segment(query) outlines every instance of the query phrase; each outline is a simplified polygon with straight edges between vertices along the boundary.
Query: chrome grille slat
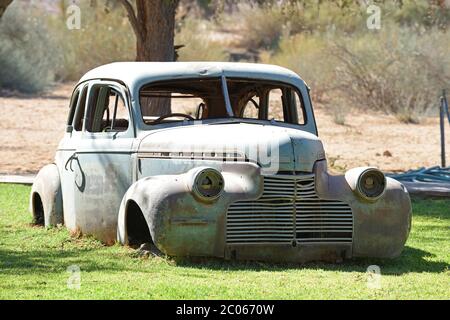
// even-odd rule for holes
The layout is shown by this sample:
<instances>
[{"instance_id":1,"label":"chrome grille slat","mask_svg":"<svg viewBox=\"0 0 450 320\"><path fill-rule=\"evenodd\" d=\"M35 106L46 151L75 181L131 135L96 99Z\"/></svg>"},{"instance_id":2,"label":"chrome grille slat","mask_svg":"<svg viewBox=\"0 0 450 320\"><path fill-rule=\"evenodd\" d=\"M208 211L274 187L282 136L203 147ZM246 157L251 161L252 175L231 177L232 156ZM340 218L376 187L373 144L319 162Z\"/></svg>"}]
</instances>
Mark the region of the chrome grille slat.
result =
<instances>
[{"instance_id":1,"label":"chrome grille slat","mask_svg":"<svg viewBox=\"0 0 450 320\"><path fill-rule=\"evenodd\" d=\"M264 230L247 230L246 233L249 234L270 234L275 232L279 233L276 235L278 236L281 234L289 234L290 236L289 230L285 230L273 229L268 230L262 229ZM229 236L235 236L233 235L240 236L241 234L242 233L238 230L233 231L229 230L228 235Z\"/></svg>"},{"instance_id":2,"label":"chrome grille slat","mask_svg":"<svg viewBox=\"0 0 450 320\"><path fill-rule=\"evenodd\" d=\"M237 209L239 210L230 210L229 213L231 213L235 214L239 213L243 215L249 214L250 210L251 211L255 212L256 211L261 215L265 215L269 214L270 215L274 215L277 217L280 215L286 214L290 215L292 212L292 208L283 208L275 207L275 206L271 208L258 208L256 207L252 208L252 207ZM250 216L255 217L253 216L255 215L250 213ZM276 213L273 212L276 211Z\"/></svg>"},{"instance_id":3,"label":"chrome grille slat","mask_svg":"<svg viewBox=\"0 0 450 320\"><path fill-rule=\"evenodd\" d=\"M348 207L336 206L329 206L327 207L319 205L314 206L309 204L306 206L298 205L297 203L296 208L302 212L314 211L315 212L320 211L324 211L327 213L332 213L335 211L339 213L346 212L348 212Z\"/></svg>"},{"instance_id":4,"label":"chrome grille slat","mask_svg":"<svg viewBox=\"0 0 450 320\"><path fill-rule=\"evenodd\" d=\"M293 219L289 217L280 217L282 218L274 217L257 217L261 220L259 221L268 221L275 222L279 221L281 222L286 221L291 223L292 225L293 223ZM227 221L234 222L238 222L251 221L255 222L255 217L245 217L247 218L237 219L230 219Z\"/></svg>"},{"instance_id":5,"label":"chrome grille slat","mask_svg":"<svg viewBox=\"0 0 450 320\"><path fill-rule=\"evenodd\" d=\"M326 239L320 238L297 238L298 240L313 241L334 242L332 241L348 241L348 238L330 238Z\"/></svg>"},{"instance_id":6,"label":"chrome grille slat","mask_svg":"<svg viewBox=\"0 0 450 320\"><path fill-rule=\"evenodd\" d=\"M264 191L260 199L249 201L239 201L230 205L227 214L227 225L226 230L227 244L289 244L294 240L300 243L351 243L353 230L353 215L350 207L345 203L334 200L321 200L315 192L314 176L310 175L300 176L284 176L272 176L264 178Z\"/></svg>"},{"instance_id":7,"label":"chrome grille slat","mask_svg":"<svg viewBox=\"0 0 450 320\"><path fill-rule=\"evenodd\" d=\"M340 233L345 233L349 232L348 228L343 229L339 229L335 227L331 228L325 228L319 227L322 229L319 231L324 232L333 232L337 233L342 232ZM315 230L314 227L303 227L305 228L296 229L299 230L302 232L317 232L317 227ZM350 230L351 232L351 229Z\"/></svg>"},{"instance_id":8,"label":"chrome grille slat","mask_svg":"<svg viewBox=\"0 0 450 320\"><path fill-rule=\"evenodd\" d=\"M309 218L307 219L297 219L296 224L297 226L302 225L308 225L308 224L312 225L316 224L319 225L323 225L325 226L329 224L335 225L344 224L352 224L352 220L347 218L343 220L337 219L321 219Z\"/></svg>"},{"instance_id":9,"label":"chrome grille slat","mask_svg":"<svg viewBox=\"0 0 450 320\"><path fill-rule=\"evenodd\" d=\"M270 195L289 195L289 192L284 191L280 190L280 191L273 190L271 191L267 191L267 193L265 194ZM293 193L292 191L292 195L293 197Z\"/></svg>"},{"instance_id":10,"label":"chrome grille slat","mask_svg":"<svg viewBox=\"0 0 450 320\"><path fill-rule=\"evenodd\" d=\"M291 224L292 223L279 224L278 226L274 226L269 223L270 224L258 224L259 227L261 227L261 229L268 228L275 228L275 229L279 228L282 229L287 227L285 226L290 226ZM245 230L254 225L255 224L251 224L245 225L247 224L241 224L240 226L230 227L229 226L228 230Z\"/></svg>"}]
</instances>

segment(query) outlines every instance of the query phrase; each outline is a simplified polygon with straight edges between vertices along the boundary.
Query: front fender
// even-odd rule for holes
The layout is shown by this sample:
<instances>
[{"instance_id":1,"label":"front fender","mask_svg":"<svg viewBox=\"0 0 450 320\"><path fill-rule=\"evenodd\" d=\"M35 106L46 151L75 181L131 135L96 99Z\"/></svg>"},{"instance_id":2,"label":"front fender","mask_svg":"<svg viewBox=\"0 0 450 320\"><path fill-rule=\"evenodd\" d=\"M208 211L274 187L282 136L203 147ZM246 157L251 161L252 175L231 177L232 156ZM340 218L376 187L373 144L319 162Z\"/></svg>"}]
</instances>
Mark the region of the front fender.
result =
<instances>
[{"instance_id":1,"label":"front fender","mask_svg":"<svg viewBox=\"0 0 450 320\"><path fill-rule=\"evenodd\" d=\"M352 209L353 215L353 247L352 252L354 257L393 258L399 256L403 249L410 232L411 224L411 204L409 195L405 187L399 182L390 178L386 178L386 189L383 195L376 201L372 203L363 200L354 193L349 179L344 176L335 176L328 174L326 161L320 161L315 164L316 184L316 190L320 198L325 199L336 199L348 203Z\"/></svg>"},{"instance_id":2,"label":"front fender","mask_svg":"<svg viewBox=\"0 0 450 320\"><path fill-rule=\"evenodd\" d=\"M126 210L128 201L134 201L140 208L148 225L154 244L163 252L169 255L180 255L211 256L224 257L226 213L229 205L238 200L253 200L258 198L263 190L263 182L259 167L250 163L237 163L229 164L225 163L220 170L224 178L224 191L220 198L211 203L202 202L193 195L189 184L192 179L192 170L180 175L170 175L146 177L138 181L131 186L123 198L119 213L118 228L118 241L124 244L128 243Z\"/></svg>"}]
</instances>

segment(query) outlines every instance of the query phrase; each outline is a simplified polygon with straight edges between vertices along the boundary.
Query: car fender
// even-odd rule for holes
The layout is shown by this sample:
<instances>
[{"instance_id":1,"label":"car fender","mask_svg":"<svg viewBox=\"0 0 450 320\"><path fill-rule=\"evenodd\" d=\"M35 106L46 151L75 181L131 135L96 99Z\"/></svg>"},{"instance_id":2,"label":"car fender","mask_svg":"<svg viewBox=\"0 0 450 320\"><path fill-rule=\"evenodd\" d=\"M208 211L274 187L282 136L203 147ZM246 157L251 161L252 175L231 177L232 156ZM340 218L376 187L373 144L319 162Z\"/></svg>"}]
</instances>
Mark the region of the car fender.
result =
<instances>
[{"instance_id":1,"label":"car fender","mask_svg":"<svg viewBox=\"0 0 450 320\"><path fill-rule=\"evenodd\" d=\"M368 202L363 200L354 193L354 186L357 175L355 173L362 172L364 168L357 168L348 174L344 175L332 175L327 172L327 165L326 161L318 161L315 166L316 184L316 192L320 198L332 200L335 199L348 203L352 209L353 215L353 257L360 257L387 258L394 258L400 256L410 232L412 212L410 198L407 190L401 183L391 178L386 178L386 189L384 193L380 198L373 202Z\"/></svg>"},{"instance_id":2,"label":"car fender","mask_svg":"<svg viewBox=\"0 0 450 320\"><path fill-rule=\"evenodd\" d=\"M225 183L224 190L220 198L210 203L201 201L194 196L188 182L192 181L192 174L198 170L197 167L183 174L146 177L133 184L125 194L120 207L118 221L118 241L123 244L128 244L128 239L126 221L126 211L128 202L133 201L139 206L146 221L154 244L163 252L170 255L181 255L194 252L198 255L205 255L224 256L226 213L229 205L234 201L246 199L250 200L257 199L263 191L263 180L258 166L250 163L235 163L233 164L223 164L220 170L224 178Z\"/></svg>"},{"instance_id":3,"label":"car fender","mask_svg":"<svg viewBox=\"0 0 450 320\"><path fill-rule=\"evenodd\" d=\"M63 202L60 177L56 164L49 164L42 168L37 175L32 186L30 197L30 212L36 221L39 213L35 211L37 205L36 201L40 200L42 204L43 214L44 219L43 223L45 227L55 226L64 222L63 217Z\"/></svg>"}]
</instances>

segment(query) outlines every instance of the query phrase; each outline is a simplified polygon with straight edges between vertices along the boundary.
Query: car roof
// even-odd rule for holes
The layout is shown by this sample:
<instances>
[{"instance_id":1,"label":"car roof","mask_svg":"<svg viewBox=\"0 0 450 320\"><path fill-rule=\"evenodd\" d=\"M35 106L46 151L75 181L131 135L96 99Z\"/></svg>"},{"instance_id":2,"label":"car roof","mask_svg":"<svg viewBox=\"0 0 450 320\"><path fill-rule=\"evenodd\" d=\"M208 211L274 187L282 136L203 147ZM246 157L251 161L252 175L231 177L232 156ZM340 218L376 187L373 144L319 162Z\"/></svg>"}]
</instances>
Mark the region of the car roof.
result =
<instances>
[{"instance_id":1,"label":"car roof","mask_svg":"<svg viewBox=\"0 0 450 320\"><path fill-rule=\"evenodd\" d=\"M99 79L119 80L129 87L134 89L139 88L146 83L157 81L190 78L214 77L224 75L228 77L259 79L278 81L294 84L304 83L303 81L297 74L290 70L279 66L265 64L251 63L219 62L118 62L98 67L90 71L83 76L79 82L80 83L90 80Z\"/></svg>"}]
</instances>

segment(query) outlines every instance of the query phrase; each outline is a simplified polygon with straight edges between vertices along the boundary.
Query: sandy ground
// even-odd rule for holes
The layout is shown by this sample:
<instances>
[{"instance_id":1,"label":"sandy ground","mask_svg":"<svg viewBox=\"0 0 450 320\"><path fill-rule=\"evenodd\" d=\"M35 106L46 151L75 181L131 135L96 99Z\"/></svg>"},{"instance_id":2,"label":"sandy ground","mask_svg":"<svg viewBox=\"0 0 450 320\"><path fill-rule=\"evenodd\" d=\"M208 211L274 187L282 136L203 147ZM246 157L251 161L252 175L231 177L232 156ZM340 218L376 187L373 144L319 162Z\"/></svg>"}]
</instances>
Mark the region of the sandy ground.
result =
<instances>
[{"instance_id":1,"label":"sandy ground","mask_svg":"<svg viewBox=\"0 0 450 320\"><path fill-rule=\"evenodd\" d=\"M435 118L426 119L419 125L410 125L399 123L394 117L376 114L364 114L352 112L346 118L346 125L338 125L334 123L332 115L320 106L315 109L316 119L320 136L325 146L329 163L335 171L343 171L354 166L376 166L385 171L403 171L424 166L431 166L440 164L439 119ZM73 84L64 84L55 88L47 94L38 96L20 96L0 97L0 173L35 173L44 165L52 162L57 144L63 135L68 111L68 106ZM447 162L450 162L450 129L447 125L446 139L447 143Z\"/></svg>"}]
</instances>

